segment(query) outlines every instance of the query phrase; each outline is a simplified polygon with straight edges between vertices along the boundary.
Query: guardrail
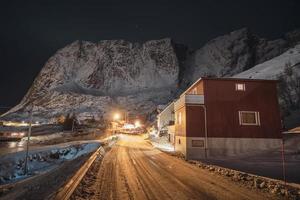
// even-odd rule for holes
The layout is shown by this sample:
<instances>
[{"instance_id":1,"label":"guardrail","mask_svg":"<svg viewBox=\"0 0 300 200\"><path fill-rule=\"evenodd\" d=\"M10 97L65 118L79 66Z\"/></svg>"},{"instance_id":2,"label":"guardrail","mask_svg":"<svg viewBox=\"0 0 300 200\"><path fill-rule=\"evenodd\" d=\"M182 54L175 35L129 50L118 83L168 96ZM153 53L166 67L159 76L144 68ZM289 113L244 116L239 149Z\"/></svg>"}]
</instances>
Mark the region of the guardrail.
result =
<instances>
[{"instance_id":1,"label":"guardrail","mask_svg":"<svg viewBox=\"0 0 300 200\"><path fill-rule=\"evenodd\" d=\"M57 200L68 200L74 192L77 187L91 166L98 156L99 155L103 155L101 154L105 151L103 147L101 145L92 155L80 168L70 180L69 179L66 185L61 189L59 190L54 199ZM118 137L118 135L112 135L102 139L101 141L104 141L111 140L111 142L113 142L115 137Z\"/></svg>"},{"instance_id":2,"label":"guardrail","mask_svg":"<svg viewBox=\"0 0 300 200\"><path fill-rule=\"evenodd\" d=\"M75 174L67 183L56 195L55 200L68 200L71 196L83 178L95 160L101 153L101 151L105 151L104 150L102 146L98 148L92 155L83 165Z\"/></svg>"}]
</instances>

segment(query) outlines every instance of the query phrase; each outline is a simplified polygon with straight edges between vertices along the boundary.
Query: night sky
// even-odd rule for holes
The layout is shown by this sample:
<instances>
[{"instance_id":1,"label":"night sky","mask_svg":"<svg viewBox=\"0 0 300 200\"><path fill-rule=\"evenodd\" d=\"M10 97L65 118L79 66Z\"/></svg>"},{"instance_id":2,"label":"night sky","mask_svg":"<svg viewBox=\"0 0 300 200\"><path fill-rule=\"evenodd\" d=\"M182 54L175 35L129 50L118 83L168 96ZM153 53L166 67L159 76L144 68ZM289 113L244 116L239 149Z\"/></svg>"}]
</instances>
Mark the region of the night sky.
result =
<instances>
[{"instance_id":1,"label":"night sky","mask_svg":"<svg viewBox=\"0 0 300 200\"><path fill-rule=\"evenodd\" d=\"M27 1L22 0L18 1L10 0L5 2L1 0L0 11L0 21L1 25L0 36L0 58L1 62L0 85L0 106L13 106L20 101L31 85L33 80L49 57L59 49L76 40L98 41L105 39L123 39L141 42L146 40L170 37L177 42L184 43L194 48L198 48L210 39L243 27L248 27L254 32L263 37L273 39L281 36L286 32L300 27L300 0L238 0L234 1L218 0L202 0L194 1L182 0L138 1L118 0L106 0L90 1L86 0L60 1L51 0Z\"/></svg>"}]
</instances>

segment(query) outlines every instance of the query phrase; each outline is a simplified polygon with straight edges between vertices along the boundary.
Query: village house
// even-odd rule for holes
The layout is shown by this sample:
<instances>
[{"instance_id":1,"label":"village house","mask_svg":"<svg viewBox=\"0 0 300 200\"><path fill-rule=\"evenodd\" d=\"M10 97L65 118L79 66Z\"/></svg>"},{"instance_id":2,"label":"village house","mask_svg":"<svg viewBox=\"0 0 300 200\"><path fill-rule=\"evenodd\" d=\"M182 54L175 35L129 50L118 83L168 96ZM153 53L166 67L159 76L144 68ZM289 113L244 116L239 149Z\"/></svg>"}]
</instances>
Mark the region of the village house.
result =
<instances>
[{"instance_id":1,"label":"village house","mask_svg":"<svg viewBox=\"0 0 300 200\"><path fill-rule=\"evenodd\" d=\"M220 156L226 156L256 152L273 148L279 147L281 143L281 122L277 94L277 82L272 80L235 79L231 78L200 78L183 93L178 100L174 101L175 123L175 150L181 152L189 159L193 159Z\"/></svg>"},{"instance_id":2,"label":"village house","mask_svg":"<svg viewBox=\"0 0 300 200\"><path fill-rule=\"evenodd\" d=\"M159 135L168 135L169 141L172 143L174 143L175 139L175 127L174 122L175 118L174 113L174 102L172 102L163 109L161 111L158 115L157 118L157 127Z\"/></svg>"}]
</instances>

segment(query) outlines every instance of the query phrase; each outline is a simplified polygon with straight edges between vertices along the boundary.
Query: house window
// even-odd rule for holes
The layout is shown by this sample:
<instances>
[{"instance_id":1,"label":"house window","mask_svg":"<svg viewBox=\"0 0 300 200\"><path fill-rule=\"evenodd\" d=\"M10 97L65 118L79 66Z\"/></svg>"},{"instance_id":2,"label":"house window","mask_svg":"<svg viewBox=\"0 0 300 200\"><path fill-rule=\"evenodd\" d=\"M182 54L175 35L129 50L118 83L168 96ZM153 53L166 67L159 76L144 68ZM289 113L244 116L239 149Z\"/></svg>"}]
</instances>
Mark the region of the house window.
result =
<instances>
[{"instance_id":1,"label":"house window","mask_svg":"<svg viewBox=\"0 0 300 200\"><path fill-rule=\"evenodd\" d=\"M204 147L204 140L192 140L192 147Z\"/></svg>"},{"instance_id":2,"label":"house window","mask_svg":"<svg viewBox=\"0 0 300 200\"><path fill-rule=\"evenodd\" d=\"M196 87L192 90L192 94L196 95L197 93L197 88Z\"/></svg>"},{"instance_id":3,"label":"house window","mask_svg":"<svg viewBox=\"0 0 300 200\"><path fill-rule=\"evenodd\" d=\"M236 88L236 91L245 91L246 90L245 85L244 83L237 83L235 84Z\"/></svg>"},{"instance_id":4,"label":"house window","mask_svg":"<svg viewBox=\"0 0 300 200\"><path fill-rule=\"evenodd\" d=\"M259 112L251 111L239 111L239 121L240 125L258 125L256 126L260 125L260 117Z\"/></svg>"}]
</instances>

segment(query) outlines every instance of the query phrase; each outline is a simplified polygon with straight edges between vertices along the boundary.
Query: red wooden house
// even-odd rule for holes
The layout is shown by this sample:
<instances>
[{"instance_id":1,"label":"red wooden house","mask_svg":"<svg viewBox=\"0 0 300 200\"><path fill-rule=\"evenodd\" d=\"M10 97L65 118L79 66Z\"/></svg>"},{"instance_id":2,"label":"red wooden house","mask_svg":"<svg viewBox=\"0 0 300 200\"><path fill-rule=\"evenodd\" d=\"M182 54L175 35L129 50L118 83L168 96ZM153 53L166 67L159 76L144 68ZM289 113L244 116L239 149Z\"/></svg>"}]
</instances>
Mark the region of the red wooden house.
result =
<instances>
[{"instance_id":1,"label":"red wooden house","mask_svg":"<svg viewBox=\"0 0 300 200\"><path fill-rule=\"evenodd\" d=\"M186 90L174 104L175 118L175 150L183 152L188 159L197 158L202 158L210 156L219 156L251 153L272 148L277 147L281 144L281 122L277 94L276 81L270 80L236 79L230 78L201 78Z\"/></svg>"}]
</instances>

